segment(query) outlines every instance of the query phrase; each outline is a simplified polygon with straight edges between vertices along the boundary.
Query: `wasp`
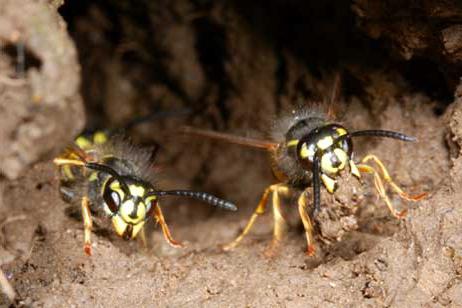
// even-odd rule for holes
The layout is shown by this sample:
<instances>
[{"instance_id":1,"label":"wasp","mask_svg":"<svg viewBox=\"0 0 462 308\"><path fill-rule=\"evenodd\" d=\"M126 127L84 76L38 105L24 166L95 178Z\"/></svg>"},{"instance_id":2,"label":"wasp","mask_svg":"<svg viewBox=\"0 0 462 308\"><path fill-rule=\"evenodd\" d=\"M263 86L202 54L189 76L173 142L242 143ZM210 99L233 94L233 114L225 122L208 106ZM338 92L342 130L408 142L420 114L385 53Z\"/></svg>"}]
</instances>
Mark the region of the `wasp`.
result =
<instances>
[{"instance_id":1,"label":"wasp","mask_svg":"<svg viewBox=\"0 0 462 308\"><path fill-rule=\"evenodd\" d=\"M386 184L402 198L409 201L418 201L425 197L426 193L415 195L410 195L402 190L393 180L385 166L377 156L371 154L367 155L360 161L354 161L353 139L360 137L377 137L390 138L406 142L413 142L417 139L399 132L384 130L369 130L351 131L334 120L332 111L324 112L319 104L310 107L300 108L295 110L275 121L271 140L264 140L238 136L186 126L181 129L183 133L218 139L237 144L263 149L269 152L272 170L278 182L266 188L254 212L241 233L231 242L222 247L225 251L234 249L250 231L257 218L265 212L270 197L271 196L274 216L273 247L282 240L284 219L281 211L280 198L294 191L301 191L297 201L299 214L304 227L307 244L306 255L311 256L315 255L314 232L313 220L320 211L321 203L321 187L324 186L328 193L334 194L338 187L338 177L347 171L360 181L363 174L371 174L374 179L374 186L380 198L384 201L392 215L399 219L406 215L407 210L397 211L387 195ZM312 205L310 209L310 194Z\"/></svg>"},{"instance_id":2,"label":"wasp","mask_svg":"<svg viewBox=\"0 0 462 308\"><path fill-rule=\"evenodd\" d=\"M80 201L81 210L84 227L84 252L88 255L92 254L91 240L92 224L92 213L99 214L109 218L116 233L125 240L134 239L139 234L145 244L144 226L147 220L152 217L160 226L166 241L173 247L182 247L181 243L173 238L162 212L159 201L161 197L170 195L196 198L217 207L233 211L238 208L232 203L204 192L185 190L159 190L152 184L154 180L152 157L153 151L135 146L124 138L119 136L109 137L105 132L97 132L90 137L82 136L77 138L74 145L67 148L62 155L54 159L54 163L58 166L60 173L60 191L65 201L72 203Z\"/></svg>"}]
</instances>

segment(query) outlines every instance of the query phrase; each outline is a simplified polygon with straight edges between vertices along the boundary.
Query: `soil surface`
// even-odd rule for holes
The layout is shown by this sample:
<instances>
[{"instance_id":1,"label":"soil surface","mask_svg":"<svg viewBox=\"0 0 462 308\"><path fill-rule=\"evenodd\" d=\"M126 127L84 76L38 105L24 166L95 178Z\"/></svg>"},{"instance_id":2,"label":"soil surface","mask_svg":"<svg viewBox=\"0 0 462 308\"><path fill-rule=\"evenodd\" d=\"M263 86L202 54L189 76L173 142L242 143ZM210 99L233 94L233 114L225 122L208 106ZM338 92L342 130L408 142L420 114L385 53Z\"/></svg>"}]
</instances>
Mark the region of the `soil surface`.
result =
<instances>
[{"instance_id":1,"label":"soil surface","mask_svg":"<svg viewBox=\"0 0 462 308\"><path fill-rule=\"evenodd\" d=\"M425 200L412 205L393 198L397 206L410 208L407 218L399 222L391 216L386 207L375 195L371 178L365 177L358 230L347 234L337 243L322 248L315 257L307 257L304 253L306 243L296 215L296 208L288 203L284 209L292 226L277 255L269 259L263 253L270 242L272 224L271 211L259 221L253 233L232 252L223 253L217 246L232 239L245 224L265 185L270 183L271 177L244 189L252 203L239 202L239 195L228 194L240 207L238 214L204 210L207 206L199 204L167 203L164 208L174 236L189 243L187 248L178 250L170 247L163 239L159 230L148 229L149 250L145 250L136 242L125 242L111 233L100 230L93 235L94 255L88 258L82 251L83 229L79 220L66 215L68 205L59 198L57 173L51 162L39 163L23 177L4 186L4 202L10 210L8 219L3 226L6 250L20 254L20 258L3 267L23 300L36 306L87 305L108 306L112 305L161 306L222 306L231 307L254 306L359 306L418 305L442 303L462 304L459 292L458 276L462 267L458 201L455 178L460 177L454 169L449 173L449 156L444 140L446 122L434 116L430 108L409 119L405 108L413 108L411 102L389 107L383 114L384 126L416 135L421 141L409 144L388 140L356 146L359 152L375 153L382 157L396 181L412 192L426 191L431 194ZM245 148L234 151L242 153L243 168L266 158ZM254 176L251 170L241 175L243 182L250 181ZM455 109L451 123L460 121L461 110ZM170 182L177 182L173 176Z\"/></svg>"},{"instance_id":2,"label":"soil surface","mask_svg":"<svg viewBox=\"0 0 462 308\"><path fill-rule=\"evenodd\" d=\"M462 9L453 1L423 2L412 9L389 1L354 1L346 5L319 4L294 0L287 6L271 0L263 12L258 5L232 1L226 4L203 1L156 1L156 6L131 7L123 1L79 4L56 1L25 1L22 7L43 18L23 18L14 0L0 4L0 42L5 46L0 54L0 144L0 251L1 269L16 292L15 304L36 307L129 306L154 307L462 307L462 189L462 87L459 82ZM271 205L240 245L227 253L219 247L235 238L246 224L266 187L275 183L266 151L180 134L178 128L184 124L258 138L267 138L274 123L292 108L320 106L327 110L336 74L344 80L333 108L338 122L351 130L384 129L399 131L418 138L416 143L377 138L358 138L354 140L355 161L373 153L382 160L394 180L409 194L429 193L421 202L407 202L389 190L394 207L409 210L402 220L395 219L375 191L373 176L364 175L361 183L351 176L342 176L336 194L322 193L322 211L316 219L316 256L305 256L306 242L295 200L298 192L283 200L283 214L288 226L286 236L271 257L267 252L272 239L273 221ZM170 247L152 221L147 224L147 249L138 241L124 241L98 219L92 236L94 253L90 258L83 253L83 225L76 208L63 201L59 193L59 175L51 160L81 131L86 118L86 128L120 128L138 143L159 145L154 172L159 173L157 185L167 188L204 190L237 203L238 212L226 212L190 199L161 198L161 205L174 237L188 244L182 250ZM27 58L35 65L17 66L21 46L25 47ZM39 23L53 35L32 31ZM426 28L418 28L424 18L431 21ZM302 21L297 28L290 27L290 20ZM0 297L2 306L11 304L6 296ZM437 30L443 32L444 37L429 36ZM146 116L150 121L131 122ZM332 17L335 23L326 22L325 15ZM438 48L429 44L442 39ZM395 23L386 22L383 16L389 16ZM415 19L403 17L415 13Z\"/></svg>"}]
</instances>

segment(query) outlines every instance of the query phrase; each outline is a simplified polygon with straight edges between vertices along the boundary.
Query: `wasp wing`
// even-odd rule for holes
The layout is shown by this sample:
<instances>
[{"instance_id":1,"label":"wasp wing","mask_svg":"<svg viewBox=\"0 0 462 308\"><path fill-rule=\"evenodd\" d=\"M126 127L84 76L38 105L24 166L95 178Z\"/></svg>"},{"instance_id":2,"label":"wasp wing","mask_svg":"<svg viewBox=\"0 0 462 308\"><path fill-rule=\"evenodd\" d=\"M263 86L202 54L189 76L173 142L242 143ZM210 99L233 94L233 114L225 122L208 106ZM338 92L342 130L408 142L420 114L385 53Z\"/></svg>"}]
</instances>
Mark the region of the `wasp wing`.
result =
<instances>
[{"instance_id":1,"label":"wasp wing","mask_svg":"<svg viewBox=\"0 0 462 308\"><path fill-rule=\"evenodd\" d=\"M245 146L263 149L270 151L275 149L278 145L278 143L266 140L245 137L224 133L208 130L187 126L183 126L180 130L181 133L210 138L218 140L222 140L226 142L233 143Z\"/></svg>"}]
</instances>

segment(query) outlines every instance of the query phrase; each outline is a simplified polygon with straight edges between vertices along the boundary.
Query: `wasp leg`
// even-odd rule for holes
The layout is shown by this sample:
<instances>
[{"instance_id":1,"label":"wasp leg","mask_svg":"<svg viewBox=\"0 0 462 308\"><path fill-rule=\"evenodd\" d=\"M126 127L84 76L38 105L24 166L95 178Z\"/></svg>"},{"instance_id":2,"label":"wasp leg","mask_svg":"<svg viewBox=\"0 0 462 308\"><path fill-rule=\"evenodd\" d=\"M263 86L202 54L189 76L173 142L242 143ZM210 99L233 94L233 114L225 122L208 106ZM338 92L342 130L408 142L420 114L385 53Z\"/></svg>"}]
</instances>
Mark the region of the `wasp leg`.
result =
<instances>
[{"instance_id":1,"label":"wasp leg","mask_svg":"<svg viewBox=\"0 0 462 308\"><path fill-rule=\"evenodd\" d=\"M362 172L364 172L369 173L374 175L374 181L375 187L380 197L386 204L393 216L394 216L399 219L403 218L407 213L407 210L400 211L396 210L389 199L378 172L372 167L368 165L364 164L360 164L359 166L358 164L358 169Z\"/></svg>"},{"instance_id":2,"label":"wasp leg","mask_svg":"<svg viewBox=\"0 0 462 308\"><path fill-rule=\"evenodd\" d=\"M367 156L363 158L362 163L365 163L371 160L375 162L379 167L382 173L384 179L400 196L402 198L409 201L418 201L426 197L428 193L423 193L416 195L410 195L402 190L392 179L384 165L377 156L373 155L367 155Z\"/></svg>"},{"instance_id":3,"label":"wasp leg","mask_svg":"<svg viewBox=\"0 0 462 308\"><path fill-rule=\"evenodd\" d=\"M59 191L63 200L69 203L73 203L77 198L76 193L69 188L61 184L60 188L59 186Z\"/></svg>"},{"instance_id":4,"label":"wasp leg","mask_svg":"<svg viewBox=\"0 0 462 308\"><path fill-rule=\"evenodd\" d=\"M147 250L147 244L145 232L145 226L143 226L140 231L139 233L140 239L142 243L144 249Z\"/></svg>"},{"instance_id":5,"label":"wasp leg","mask_svg":"<svg viewBox=\"0 0 462 308\"><path fill-rule=\"evenodd\" d=\"M89 256L93 255L92 254L91 238L92 224L92 219L90 209L90 203L88 197L84 196L82 199L81 204L82 214L84 225L84 252Z\"/></svg>"},{"instance_id":6,"label":"wasp leg","mask_svg":"<svg viewBox=\"0 0 462 308\"><path fill-rule=\"evenodd\" d=\"M84 162L80 160L63 158L56 158L52 161L57 165L59 166L62 165L72 165L81 166L85 166L85 162Z\"/></svg>"},{"instance_id":7,"label":"wasp leg","mask_svg":"<svg viewBox=\"0 0 462 308\"><path fill-rule=\"evenodd\" d=\"M303 223L306 235L307 244L307 248L306 255L310 256L314 256L315 252L314 240L313 235L313 226L310 218L307 212L307 205L306 201L307 201L306 191L302 192L298 199L298 203L299 213Z\"/></svg>"},{"instance_id":8,"label":"wasp leg","mask_svg":"<svg viewBox=\"0 0 462 308\"><path fill-rule=\"evenodd\" d=\"M280 202L280 195L286 195L289 191L288 187L284 185L279 184L273 191L272 195L273 215L274 223L273 234L273 238L270 246L266 249L264 254L268 257L272 257L276 255L280 244L284 235L286 231L286 222L282 214Z\"/></svg>"},{"instance_id":9,"label":"wasp leg","mask_svg":"<svg viewBox=\"0 0 462 308\"><path fill-rule=\"evenodd\" d=\"M274 195L280 190L288 191L288 187L283 184L276 184L268 187L264 192L258 204L256 209L252 215L244 229L241 233L236 239L222 247L223 250L228 251L234 249L241 241L247 234L250 231L258 216L264 214L268 201L269 195L273 193L273 203L275 199ZM275 226L273 236L274 234L274 239L282 237L281 223L280 222L279 216L282 218L280 214L279 205L279 200L276 206L279 209L274 210L275 216ZM276 201L280 199L276 197ZM278 212L276 215L276 211Z\"/></svg>"},{"instance_id":10,"label":"wasp leg","mask_svg":"<svg viewBox=\"0 0 462 308\"><path fill-rule=\"evenodd\" d=\"M156 222L160 224L165 240L173 247L178 248L183 247L183 245L172 237L169 229L166 223L160 207L157 205L154 210L154 215Z\"/></svg>"}]
</instances>

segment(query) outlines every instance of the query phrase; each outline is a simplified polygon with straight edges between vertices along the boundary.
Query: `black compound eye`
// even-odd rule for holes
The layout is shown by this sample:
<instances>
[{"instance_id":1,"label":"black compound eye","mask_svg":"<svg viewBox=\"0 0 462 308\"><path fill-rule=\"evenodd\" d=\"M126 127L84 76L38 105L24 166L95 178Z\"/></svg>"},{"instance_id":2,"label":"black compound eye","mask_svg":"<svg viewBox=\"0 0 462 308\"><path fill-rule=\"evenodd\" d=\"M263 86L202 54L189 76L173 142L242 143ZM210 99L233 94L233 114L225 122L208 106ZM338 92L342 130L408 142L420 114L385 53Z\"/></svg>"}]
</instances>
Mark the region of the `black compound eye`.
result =
<instances>
[{"instance_id":1,"label":"black compound eye","mask_svg":"<svg viewBox=\"0 0 462 308\"><path fill-rule=\"evenodd\" d=\"M115 213L118 211L121 201L120 195L109 187L107 187L104 192L103 197L104 201L108 207L111 211L111 212Z\"/></svg>"}]
</instances>

